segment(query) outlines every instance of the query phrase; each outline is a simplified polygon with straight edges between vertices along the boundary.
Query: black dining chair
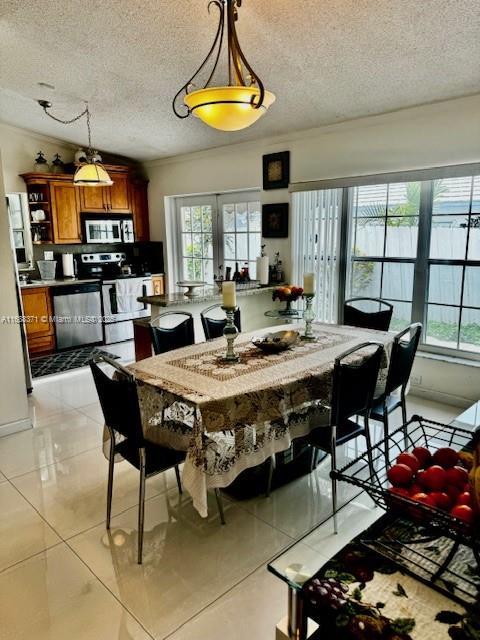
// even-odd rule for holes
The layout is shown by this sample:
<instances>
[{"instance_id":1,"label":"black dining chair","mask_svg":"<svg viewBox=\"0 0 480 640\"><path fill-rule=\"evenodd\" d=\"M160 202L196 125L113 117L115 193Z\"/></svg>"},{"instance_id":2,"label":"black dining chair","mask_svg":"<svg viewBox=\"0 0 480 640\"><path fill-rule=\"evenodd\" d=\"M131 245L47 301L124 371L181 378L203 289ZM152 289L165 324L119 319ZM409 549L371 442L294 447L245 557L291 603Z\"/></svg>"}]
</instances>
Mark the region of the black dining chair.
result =
<instances>
[{"instance_id":1,"label":"black dining chair","mask_svg":"<svg viewBox=\"0 0 480 640\"><path fill-rule=\"evenodd\" d=\"M150 322L150 328L154 352L156 355L176 349L194 344L195 343L194 326L193 317L191 313L180 311L173 311L160 314L154 320ZM174 326L160 326L166 317L170 317L177 316L184 318L179 323Z\"/></svg>"},{"instance_id":2,"label":"black dining chair","mask_svg":"<svg viewBox=\"0 0 480 640\"><path fill-rule=\"evenodd\" d=\"M323 451L331 456L331 477L334 532L338 533L337 518L337 481L333 474L337 470L336 459L336 450L337 446L343 445L361 435L365 437L369 464L370 474L373 475L373 465L369 424L369 416L383 354L383 344L375 342L366 342L356 346L341 354L335 359L332 382L330 418L328 426L318 427L307 436L306 440L313 448ZM371 352L367 356L360 359L351 357L368 348ZM360 414L364 416L363 425L351 418Z\"/></svg>"},{"instance_id":3,"label":"black dining chair","mask_svg":"<svg viewBox=\"0 0 480 640\"><path fill-rule=\"evenodd\" d=\"M374 298L356 297L345 301L343 312L343 324L345 325L378 330L388 332L393 312L393 304L379 298ZM364 305L365 303L369 306L376 306L378 310L370 311L366 311L357 307Z\"/></svg>"},{"instance_id":4,"label":"black dining chair","mask_svg":"<svg viewBox=\"0 0 480 640\"><path fill-rule=\"evenodd\" d=\"M105 421L110 437L110 446L108 475L106 528L110 529L111 512L113 491L114 461L115 455L119 454L140 472L138 524L138 542L137 563L142 564L145 500L145 480L174 467L179 491L182 494L182 489L178 465L185 460L185 452L163 447L144 439L136 385L134 378L130 372L110 357L101 355L89 362ZM115 369L116 374L113 379L100 367L99 363L106 363Z\"/></svg>"},{"instance_id":5,"label":"black dining chair","mask_svg":"<svg viewBox=\"0 0 480 640\"><path fill-rule=\"evenodd\" d=\"M386 465L389 463L389 449L387 441L389 430L389 415L399 407L402 411L402 422L404 426L407 422L406 391L417 350L422 330L422 323L414 323L407 327L396 335L393 342L388 372L384 391L380 397L375 398L370 414L371 419L382 422L384 426L385 448ZM393 393L400 390L399 394Z\"/></svg>"},{"instance_id":6,"label":"black dining chair","mask_svg":"<svg viewBox=\"0 0 480 640\"><path fill-rule=\"evenodd\" d=\"M221 318L209 317L209 314L213 311L221 308L222 304L215 304L201 311L200 316L206 340L210 340L221 337L223 334L223 330L226 324L226 318ZM234 323L240 333L241 331L241 318L240 309L237 308L234 315Z\"/></svg>"}]
</instances>

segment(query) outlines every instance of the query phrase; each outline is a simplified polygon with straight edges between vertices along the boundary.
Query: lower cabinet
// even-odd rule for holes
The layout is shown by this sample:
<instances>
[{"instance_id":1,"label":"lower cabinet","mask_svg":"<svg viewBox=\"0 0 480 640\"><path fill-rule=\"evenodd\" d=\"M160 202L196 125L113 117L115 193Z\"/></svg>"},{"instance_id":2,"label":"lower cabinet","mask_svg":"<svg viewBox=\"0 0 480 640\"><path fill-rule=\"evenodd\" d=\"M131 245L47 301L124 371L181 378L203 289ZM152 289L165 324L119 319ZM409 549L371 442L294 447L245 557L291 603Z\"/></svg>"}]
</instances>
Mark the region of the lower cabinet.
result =
<instances>
[{"instance_id":1,"label":"lower cabinet","mask_svg":"<svg viewBox=\"0 0 480 640\"><path fill-rule=\"evenodd\" d=\"M55 350L55 338L54 325L52 321L52 307L49 287L22 288L23 315L25 316L25 323L29 353L34 354L51 352Z\"/></svg>"}]
</instances>

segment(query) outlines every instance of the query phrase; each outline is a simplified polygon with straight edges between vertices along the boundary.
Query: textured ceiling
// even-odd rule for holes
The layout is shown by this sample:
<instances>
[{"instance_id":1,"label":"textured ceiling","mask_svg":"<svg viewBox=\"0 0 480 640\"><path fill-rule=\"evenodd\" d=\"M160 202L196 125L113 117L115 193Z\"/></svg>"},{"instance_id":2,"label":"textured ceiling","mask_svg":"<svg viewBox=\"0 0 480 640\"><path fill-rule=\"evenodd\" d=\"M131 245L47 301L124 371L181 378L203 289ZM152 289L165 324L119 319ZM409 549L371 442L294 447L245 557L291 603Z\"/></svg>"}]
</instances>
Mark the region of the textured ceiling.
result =
<instances>
[{"instance_id":1,"label":"textured ceiling","mask_svg":"<svg viewBox=\"0 0 480 640\"><path fill-rule=\"evenodd\" d=\"M243 0L238 27L240 41L249 61L278 99L266 116L248 130L228 134L211 130L195 118L179 121L171 111L171 98L197 67L213 39L216 16L206 13L207 0L28 0L0 0L0 120L75 143L85 143L85 121L66 127L48 120L33 99L48 98L55 104L57 114L68 118L82 107L81 100L91 101L94 146L138 159L153 159L333 123L337 121L475 93L480 89L480 0ZM55 91L38 88L38 81L55 85Z\"/></svg>"}]
</instances>

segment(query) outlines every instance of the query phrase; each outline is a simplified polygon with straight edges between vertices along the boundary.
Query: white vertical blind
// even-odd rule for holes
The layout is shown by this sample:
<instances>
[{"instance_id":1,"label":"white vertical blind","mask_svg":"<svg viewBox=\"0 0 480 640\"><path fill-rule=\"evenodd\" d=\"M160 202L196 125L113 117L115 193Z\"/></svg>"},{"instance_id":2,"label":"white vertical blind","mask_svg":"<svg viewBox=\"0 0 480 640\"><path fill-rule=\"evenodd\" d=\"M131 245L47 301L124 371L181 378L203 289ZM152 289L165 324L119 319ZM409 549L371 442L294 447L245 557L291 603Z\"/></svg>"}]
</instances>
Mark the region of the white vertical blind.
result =
<instances>
[{"instance_id":1,"label":"white vertical blind","mask_svg":"<svg viewBox=\"0 0 480 640\"><path fill-rule=\"evenodd\" d=\"M329 190L297 192L293 194L293 232L292 237L293 259L293 282L302 287L304 273L315 272L316 288L314 302L314 307L317 320L324 322L335 323L337 319L338 271L338 254L342 193L342 189L329 189Z\"/></svg>"}]
</instances>

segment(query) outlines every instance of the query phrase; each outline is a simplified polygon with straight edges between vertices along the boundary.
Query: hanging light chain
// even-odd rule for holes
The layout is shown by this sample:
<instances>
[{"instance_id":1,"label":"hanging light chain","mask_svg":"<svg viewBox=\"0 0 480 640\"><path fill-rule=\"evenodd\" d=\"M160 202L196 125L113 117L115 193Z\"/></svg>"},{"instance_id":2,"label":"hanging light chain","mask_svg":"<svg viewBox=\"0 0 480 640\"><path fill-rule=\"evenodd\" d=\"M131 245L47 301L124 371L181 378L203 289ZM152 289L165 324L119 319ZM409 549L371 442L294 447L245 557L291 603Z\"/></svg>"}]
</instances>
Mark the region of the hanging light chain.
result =
<instances>
[{"instance_id":1,"label":"hanging light chain","mask_svg":"<svg viewBox=\"0 0 480 640\"><path fill-rule=\"evenodd\" d=\"M91 114L90 114L88 102L86 100L85 103L86 107L80 114L70 119L65 120L55 116L48 111L53 105L48 101L42 100L38 100L39 105L42 107L47 116L48 116L55 121L65 125L71 124L79 120L84 116L86 116L87 127L88 137L88 151L92 151L91 138L91 129L90 120Z\"/></svg>"}]
</instances>

